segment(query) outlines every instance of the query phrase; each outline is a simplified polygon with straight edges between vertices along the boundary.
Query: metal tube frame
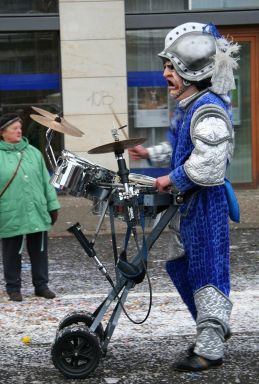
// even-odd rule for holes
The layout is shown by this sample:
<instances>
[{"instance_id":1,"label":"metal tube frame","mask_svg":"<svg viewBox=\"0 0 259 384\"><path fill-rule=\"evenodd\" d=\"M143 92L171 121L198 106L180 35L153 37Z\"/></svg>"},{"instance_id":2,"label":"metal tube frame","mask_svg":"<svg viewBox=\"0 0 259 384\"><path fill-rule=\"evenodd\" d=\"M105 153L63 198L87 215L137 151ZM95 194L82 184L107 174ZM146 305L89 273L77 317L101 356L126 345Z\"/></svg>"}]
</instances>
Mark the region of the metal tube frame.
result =
<instances>
[{"instance_id":1,"label":"metal tube frame","mask_svg":"<svg viewBox=\"0 0 259 384\"><path fill-rule=\"evenodd\" d=\"M121 273L117 266L118 255L116 251L116 236L114 222L114 213L111 207L113 203L111 194L111 199L109 205L109 212L111 229L111 235L112 239L115 264L116 279L116 283L103 301L93 314L94 320L90 327L90 332L95 332L98 326L101 322L112 303L117 300L117 302L115 306L105 329L103 341L101 339L101 344L103 352L106 353L108 345L118 322L123 306L130 291L136 284L133 280L125 278ZM145 240L148 251L153 246L178 209L178 204L171 204L166 210ZM132 260L131 264L135 266L143 265L143 261L142 248ZM108 205L105 205L101 216L101 223L108 208ZM80 237L85 236L82 232L80 236L76 236L79 241ZM98 226L99 230L101 225L99 222ZM91 253L87 252L91 258ZM92 252L93 250L93 242L92 245Z\"/></svg>"}]
</instances>

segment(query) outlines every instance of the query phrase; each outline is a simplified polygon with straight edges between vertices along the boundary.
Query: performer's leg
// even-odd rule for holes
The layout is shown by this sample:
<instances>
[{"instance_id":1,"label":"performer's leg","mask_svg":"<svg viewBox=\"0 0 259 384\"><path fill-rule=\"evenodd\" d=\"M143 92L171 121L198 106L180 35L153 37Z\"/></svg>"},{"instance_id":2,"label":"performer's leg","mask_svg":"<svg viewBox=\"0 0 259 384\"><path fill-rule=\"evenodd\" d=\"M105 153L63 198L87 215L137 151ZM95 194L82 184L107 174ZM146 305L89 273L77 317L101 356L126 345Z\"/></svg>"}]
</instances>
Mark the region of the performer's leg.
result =
<instances>
[{"instance_id":1,"label":"performer's leg","mask_svg":"<svg viewBox=\"0 0 259 384\"><path fill-rule=\"evenodd\" d=\"M166 269L172 281L179 293L183 301L187 306L194 320L196 319L197 313L194 300L193 293L191 286L188 279L188 259L184 256L175 260L171 260L167 261L166 265Z\"/></svg>"},{"instance_id":2,"label":"performer's leg","mask_svg":"<svg viewBox=\"0 0 259 384\"><path fill-rule=\"evenodd\" d=\"M229 333L228 322L232 305L228 298L230 287L229 264L229 242L228 219L228 211L220 199L215 199L202 201L199 214L192 216L192 221L187 222L187 225L182 227L184 243L188 253L188 280L192 288L194 295L194 300L197 311L197 340L195 346L193 355L177 363L176 369L196 371L211 368L222 364L223 350L224 340ZM223 204L218 208L216 202ZM212 211L216 214L211 214Z\"/></svg>"},{"instance_id":3,"label":"performer's leg","mask_svg":"<svg viewBox=\"0 0 259 384\"><path fill-rule=\"evenodd\" d=\"M192 316L195 320L197 315L193 295L192 288L188 280L188 262L181 238L180 232L181 214L179 210L178 210L173 217L170 223L170 227L171 231L169 241L169 247L168 251L170 259L166 262L166 269L174 285L178 291L183 301L187 306Z\"/></svg>"},{"instance_id":4,"label":"performer's leg","mask_svg":"<svg viewBox=\"0 0 259 384\"><path fill-rule=\"evenodd\" d=\"M230 290L230 276L229 235L228 218L220 220L220 228L216 227L218 223L213 221L208 224L204 223L193 227L191 235L196 240L193 240L192 244L186 246L188 254L188 279L191 285L194 294L199 289L207 285L212 285L218 288L221 292L227 296L229 296Z\"/></svg>"},{"instance_id":5,"label":"performer's leg","mask_svg":"<svg viewBox=\"0 0 259 384\"><path fill-rule=\"evenodd\" d=\"M197 316L197 338L194 351L197 355L205 357L207 359L213 360L222 359L224 354L224 347L225 337L229 332L229 320L232 308L232 304L228 297L226 296L214 286L209 285L202 288L196 292L194 297L198 315Z\"/></svg>"}]
</instances>

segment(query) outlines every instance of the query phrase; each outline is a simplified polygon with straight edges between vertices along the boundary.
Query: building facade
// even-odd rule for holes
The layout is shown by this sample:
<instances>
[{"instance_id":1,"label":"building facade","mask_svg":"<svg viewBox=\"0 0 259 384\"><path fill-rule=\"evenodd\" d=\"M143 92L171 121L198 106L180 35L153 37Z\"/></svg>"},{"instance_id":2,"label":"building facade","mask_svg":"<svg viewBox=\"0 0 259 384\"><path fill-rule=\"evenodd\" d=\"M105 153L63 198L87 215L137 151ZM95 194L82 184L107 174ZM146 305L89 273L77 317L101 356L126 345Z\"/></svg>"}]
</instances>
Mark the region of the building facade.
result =
<instances>
[{"instance_id":1,"label":"building facade","mask_svg":"<svg viewBox=\"0 0 259 384\"><path fill-rule=\"evenodd\" d=\"M190 21L216 24L222 34L232 36L241 46L239 69L235 72L236 88L232 95L236 143L234 160L229 172L229 177L237 187L258 187L259 183L259 59L259 0L223 0L208 1L192 0L186 1L174 0L92 0L12 1L0 0L0 113L17 110L23 112L25 123L25 133L33 144L44 150L46 129L29 120L32 105L58 113L62 111L67 120L83 131L85 135L80 138L55 133L53 143L56 155L64 148L106 168L117 170L117 164L113 153L94 155L86 154L89 149L113 141L111 130L118 124L113 115L113 110L122 125L127 124L129 137L147 137L146 145L155 144L164 139L174 107L172 100L168 99L166 85L163 80L161 61L156 54L162 50L166 33L175 26ZM156 176L168 170L151 168L146 161L128 163L133 172Z\"/></svg>"}]
</instances>

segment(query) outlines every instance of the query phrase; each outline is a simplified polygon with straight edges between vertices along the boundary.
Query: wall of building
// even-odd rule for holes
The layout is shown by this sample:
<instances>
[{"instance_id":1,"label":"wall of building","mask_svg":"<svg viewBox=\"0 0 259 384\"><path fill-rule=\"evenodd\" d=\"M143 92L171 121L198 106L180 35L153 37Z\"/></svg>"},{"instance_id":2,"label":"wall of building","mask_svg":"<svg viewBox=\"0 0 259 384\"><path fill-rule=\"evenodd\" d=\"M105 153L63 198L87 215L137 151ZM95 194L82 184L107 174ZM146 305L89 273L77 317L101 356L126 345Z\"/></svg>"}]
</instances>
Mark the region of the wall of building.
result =
<instances>
[{"instance_id":1,"label":"wall of building","mask_svg":"<svg viewBox=\"0 0 259 384\"><path fill-rule=\"evenodd\" d=\"M115 111L122 124L127 124L128 119L126 58L124 0L59 0L60 15L61 63L63 106L63 110L65 118L86 134L80 138L65 135L64 147L78 155L83 157L108 169L117 170L117 164L113 153L97 155L90 155L86 153L91 148L114 141L111 134L114 119L110 107Z\"/></svg>"}]
</instances>

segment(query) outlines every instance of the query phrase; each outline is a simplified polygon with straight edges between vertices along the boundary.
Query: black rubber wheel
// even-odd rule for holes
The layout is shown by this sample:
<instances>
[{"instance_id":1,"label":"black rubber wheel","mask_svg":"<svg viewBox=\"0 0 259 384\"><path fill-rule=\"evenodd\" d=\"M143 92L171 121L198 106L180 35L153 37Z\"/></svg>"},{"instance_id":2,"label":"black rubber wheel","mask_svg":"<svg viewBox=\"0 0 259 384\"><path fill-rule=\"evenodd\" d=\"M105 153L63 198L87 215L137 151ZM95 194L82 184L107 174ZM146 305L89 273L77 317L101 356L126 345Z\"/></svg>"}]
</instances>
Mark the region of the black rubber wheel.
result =
<instances>
[{"instance_id":1,"label":"black rubber wheel","mask_svg":"<svg viewBox=\"0 0 259 384\"><path fill-rule=\"evenodd\" d=\"M58 332L66 327L74 324L75 325L85 325L90 328L95 318L91 313L84 311L75 311L66 315L60 322L58 326L57 334L59 333ZM100 323L97 327L95 331L95 332L100 339L101 340L105 339L104 338L104 330L102 324Z\"/></svg>"},{"instance_id":2,"label":"black rubber wheel","mask_svg":"<svg viewBox=\"0 0 259 384\"><path fill-rule=\"evenodd\" d=\"M102 353L100 345L99 338L85 326L72 325L66 327L59 332L53 345L52 344L51 352L52 360L54 365L65 377L75 379L86 378L89 374L95 370L99 363Z\"/></svg>"}]
</instances>

